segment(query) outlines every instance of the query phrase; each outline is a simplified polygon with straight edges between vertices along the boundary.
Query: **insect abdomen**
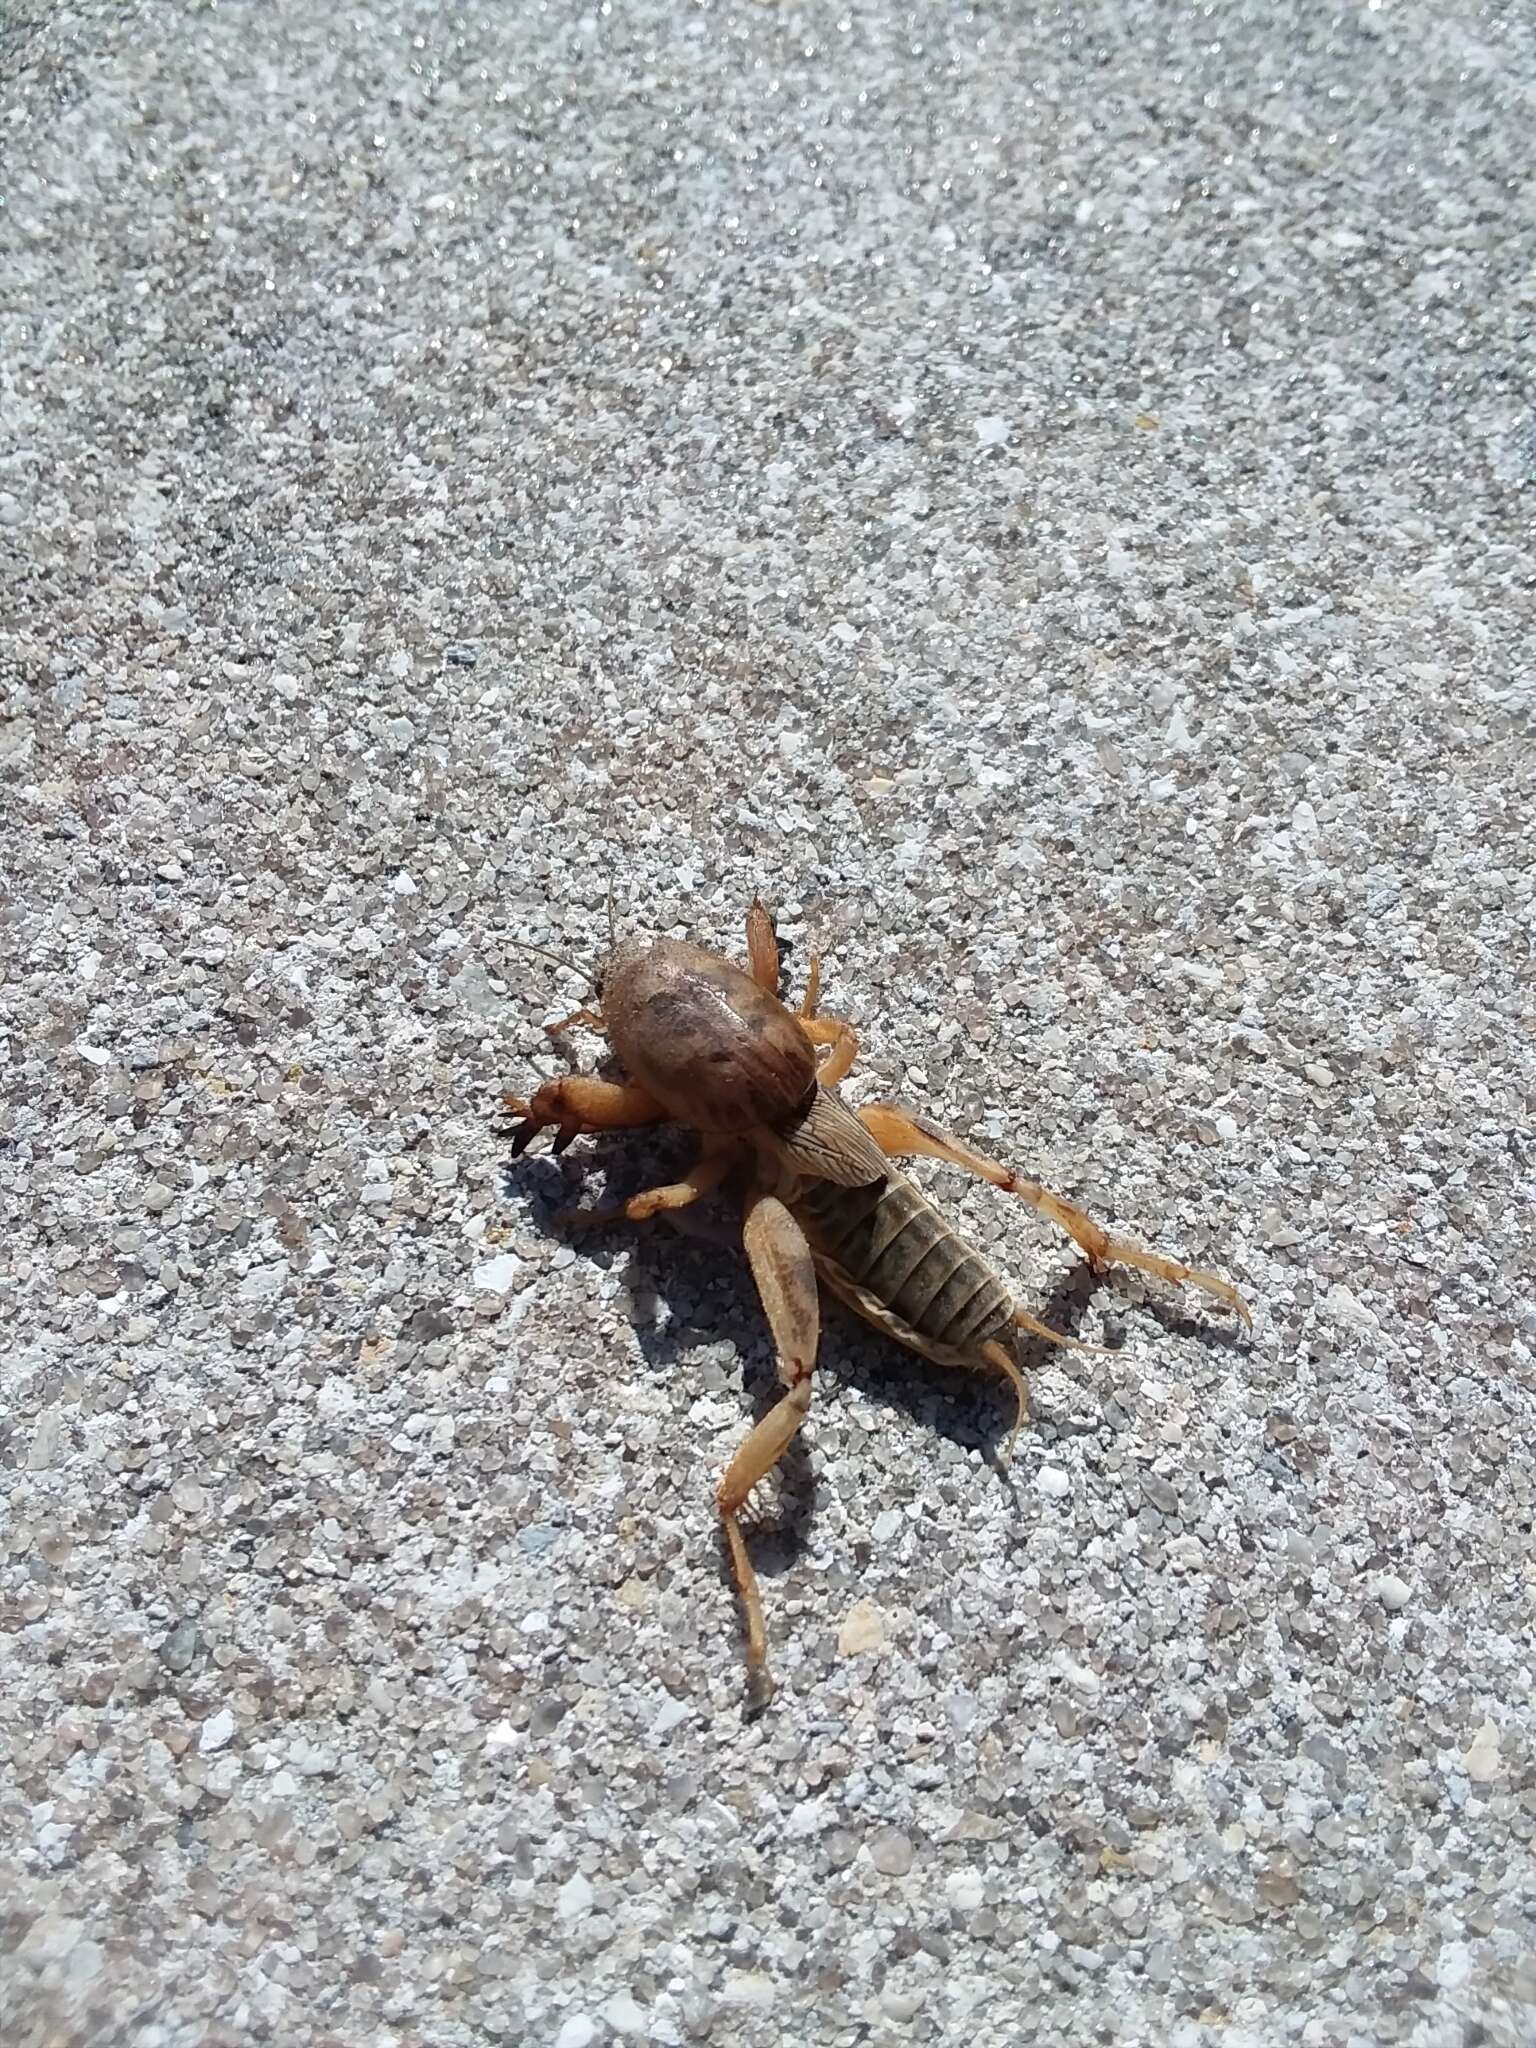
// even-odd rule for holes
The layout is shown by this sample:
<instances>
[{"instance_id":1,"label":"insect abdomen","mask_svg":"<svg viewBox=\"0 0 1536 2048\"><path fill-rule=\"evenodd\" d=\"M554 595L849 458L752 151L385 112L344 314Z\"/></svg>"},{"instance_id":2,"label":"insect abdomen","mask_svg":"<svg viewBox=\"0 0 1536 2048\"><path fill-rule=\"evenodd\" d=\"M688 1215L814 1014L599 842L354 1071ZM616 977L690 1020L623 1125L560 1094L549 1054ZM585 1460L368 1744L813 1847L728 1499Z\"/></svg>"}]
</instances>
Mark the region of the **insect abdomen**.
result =
<instances>
[{"instance_id":1,"label":"insect abdomen","mask_svg":"<svg viewBox=\"0 0 1536 2048\"><path fill-rule=\"evenodd\" d=\"M889 1177L869 1187L840 1187L824 1181L806 1184L794 1205L822 1258L831 1261L856 1291L869 1295L920 1338L937 1347L966 1352L1011 1325L1012 1300L1000 1279L977 1253L968 1247L911 1181L894 1170Z\"/></svg>"}]
</instances>

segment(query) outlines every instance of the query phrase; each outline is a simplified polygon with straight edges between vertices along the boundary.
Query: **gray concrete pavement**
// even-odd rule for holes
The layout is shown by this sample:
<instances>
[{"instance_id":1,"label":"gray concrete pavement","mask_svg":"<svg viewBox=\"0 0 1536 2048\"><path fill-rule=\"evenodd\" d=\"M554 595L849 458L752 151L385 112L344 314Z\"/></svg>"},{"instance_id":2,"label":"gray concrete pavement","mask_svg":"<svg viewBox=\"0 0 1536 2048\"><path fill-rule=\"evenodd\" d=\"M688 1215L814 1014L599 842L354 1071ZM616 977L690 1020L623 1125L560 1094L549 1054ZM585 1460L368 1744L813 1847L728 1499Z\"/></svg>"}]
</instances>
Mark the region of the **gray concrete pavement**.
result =
<instances>
[{"instance_id":1,"label":"gray concrete pavement","mask_svg":"<svg viewBox=\"0 0 1536 2048\"><path fill-rule=\"evenodd\" d=\"M13 7L0 16L0 645L6 1051L0 1125L0 2030L9 2048L946 2043L1049 2048L1513 2048L1536 2039L1532 1256L1534 26L1521 7L1101 4L1066 9L274 4ZM866 1050L849 1096L898 1093L1158 1248L1229 1272L1255 1304L1255 1333L1123 1275L1090 1290L1066 1245L992 1190L922 1174L1034 1306L1112 1352L1043 1356L1011 1475L994 1469L1008 1398L943 1376L830 1317L810 1430L756 1534L780 1693L749 1719L710 1486L773 1374L740 1255L668 1232L568 1242L551 1218L583 1188L639 1186L680 1148L637 1138L502 1170L494 1092L558 1065L539 1028L578 991L523 940L593 956L611 880L624 919L734 947L754 889L775 904L797 989L813 945Z\"/></svg>"}]
</instances>

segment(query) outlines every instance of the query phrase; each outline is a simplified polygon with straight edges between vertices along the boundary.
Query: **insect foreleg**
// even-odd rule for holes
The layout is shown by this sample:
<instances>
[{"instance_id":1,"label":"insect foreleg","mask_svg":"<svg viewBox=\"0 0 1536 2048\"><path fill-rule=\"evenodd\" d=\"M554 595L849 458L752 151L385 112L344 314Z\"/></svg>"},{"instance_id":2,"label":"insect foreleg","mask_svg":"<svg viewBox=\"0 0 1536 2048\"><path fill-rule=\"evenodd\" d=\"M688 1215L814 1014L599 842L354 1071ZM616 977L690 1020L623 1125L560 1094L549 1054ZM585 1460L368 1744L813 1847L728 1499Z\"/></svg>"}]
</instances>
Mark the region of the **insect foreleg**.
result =
<instances>
[{"instance_id":1,"label":"insect foreleg","mask_svg":"<svg viewBox=\"0 0 1536 2048\"><path fill-rule=\"evenodd\" d=\"M509 1093L502 1098L506 1115L518 1121L511 1135L514 1156L521 1155L541 1127L559 1126L553 1148L560 1152L583 1130L612 1129L639 1126L662 1120L666 1112L646 1090L628 1083L616 1083L585 1075L566 1075L543 1083L530 1102Z\"/></svg>"}]
</instances>

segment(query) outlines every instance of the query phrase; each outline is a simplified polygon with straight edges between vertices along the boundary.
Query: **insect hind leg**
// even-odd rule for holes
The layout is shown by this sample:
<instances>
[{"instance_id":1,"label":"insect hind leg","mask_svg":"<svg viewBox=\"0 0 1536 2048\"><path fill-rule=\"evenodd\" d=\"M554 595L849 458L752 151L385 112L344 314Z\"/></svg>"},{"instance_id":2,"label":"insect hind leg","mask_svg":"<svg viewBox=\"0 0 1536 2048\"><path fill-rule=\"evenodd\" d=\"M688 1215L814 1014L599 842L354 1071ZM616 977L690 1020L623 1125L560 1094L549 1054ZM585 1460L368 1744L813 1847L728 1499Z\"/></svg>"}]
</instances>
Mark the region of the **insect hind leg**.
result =
<instances>
[{"instance_id":1,"label":"insect hind leg","mask_svg":"<svg viewBox=\"0 0 1536 2048\"><path fill-rule=\"evenodd\" d=\"M743 1233L748 1257L771 1330L785 1392L771 1410L757 1422L732 1457L717 1487L716 1503L725 1530L735 1580L747 1623L747 1664L754 1677L766 1669L766 1632L760 1592L738 1517L754 1487L777 1465L809 1413L819 1336L819 1301L815 1266L806 1236L785 1205L773 1196L757 1190L748 1198Z\"/></svg>"},{"instance_id":2,"label":"insect hind leg","mask_svg":"<svg viewBox=\"0 0 1536 2048\"><path fill-rule=\"evenodd\" d=\"M1106 1230L1074 1204L969 1147L925 1119L891 1104L870 1104L857 1112L888 1157L923 1156L938 1158L1020 1198L1071 1236L1097 1271L1116 1263L1142 1270L1169 1281L1194 1286L1224 1303L1251 1326L1251 1313L1235 1287L1218 1276L1146 1250Z\"/></svg>"}]
</instances>

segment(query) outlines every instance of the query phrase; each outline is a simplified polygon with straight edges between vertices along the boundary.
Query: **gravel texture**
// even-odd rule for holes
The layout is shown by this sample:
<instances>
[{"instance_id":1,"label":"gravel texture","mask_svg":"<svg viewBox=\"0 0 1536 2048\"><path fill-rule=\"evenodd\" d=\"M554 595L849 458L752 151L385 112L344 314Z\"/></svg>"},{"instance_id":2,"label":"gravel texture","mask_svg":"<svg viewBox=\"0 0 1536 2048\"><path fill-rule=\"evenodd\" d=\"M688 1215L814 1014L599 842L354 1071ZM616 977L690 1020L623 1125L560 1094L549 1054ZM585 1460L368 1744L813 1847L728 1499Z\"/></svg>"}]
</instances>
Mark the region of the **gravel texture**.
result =
<instances>
[{"instance_id":1,"label":"gravel texture","mask_svg":"<svg viewBox=\"0 0 1536 2048\"><path fill-rule=\"evenodd\" d=\"M1524 4L955 7L737 5L65 4L0 10L0 533L6 1057L0 1124L0 2030L7 2047L578 2048L609 2042L1517 2048L1536 2039L1534 1158L1536 23ZM867 1050L850 1097L897 1092L1159 1248L1230 1272L1255 1304L1256 1331L1123 1275L1091 1288L1068 1246L994 1191L922 1172L1031 1304L1113 1350L1040 1358L1034 1426L998 1469L1011 1403L830 1319L812 1422L756 1534L780 1692L746 1717L737 1629L710 1486L772 1380L770 1348L739 1252L663 1229L567 1242L555 1210L665 1171L681 1141L640 1137L507 1164L488 1117L497 1089L561 1067L540 1028L579 988L521 940L593 957L612 880L621 918L735 947L755 888L775 905L798 989L813 943Z\"/></svg>"}]
</instances>

